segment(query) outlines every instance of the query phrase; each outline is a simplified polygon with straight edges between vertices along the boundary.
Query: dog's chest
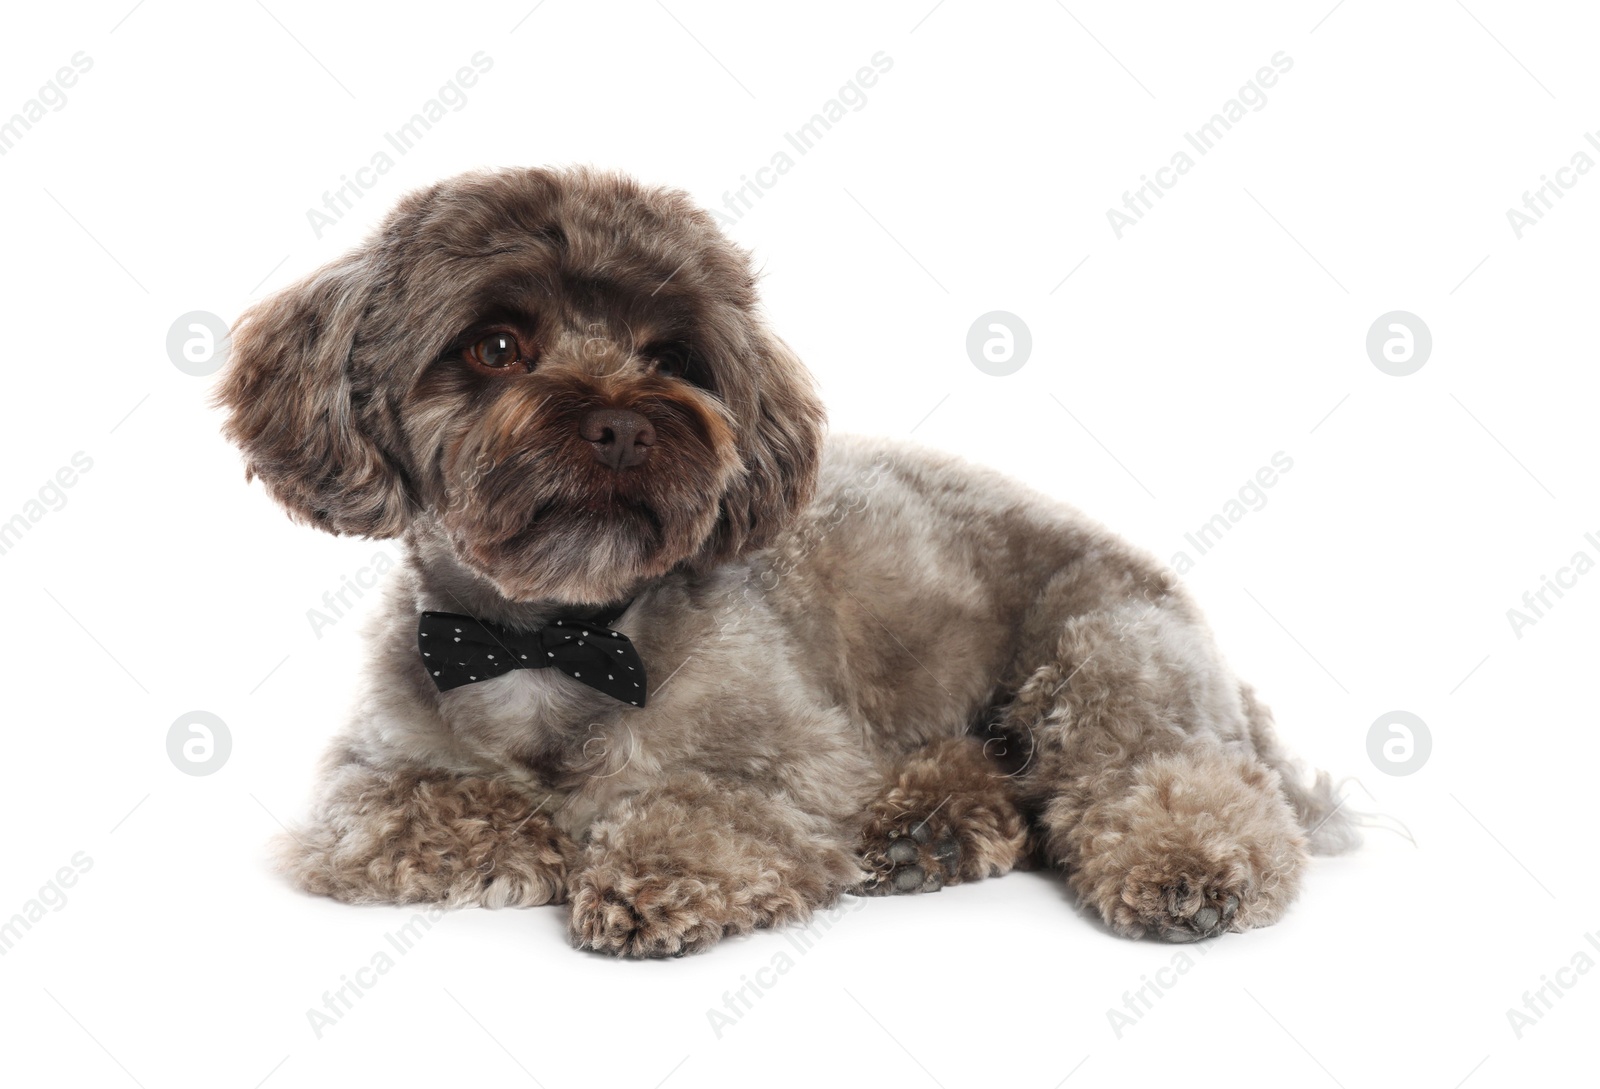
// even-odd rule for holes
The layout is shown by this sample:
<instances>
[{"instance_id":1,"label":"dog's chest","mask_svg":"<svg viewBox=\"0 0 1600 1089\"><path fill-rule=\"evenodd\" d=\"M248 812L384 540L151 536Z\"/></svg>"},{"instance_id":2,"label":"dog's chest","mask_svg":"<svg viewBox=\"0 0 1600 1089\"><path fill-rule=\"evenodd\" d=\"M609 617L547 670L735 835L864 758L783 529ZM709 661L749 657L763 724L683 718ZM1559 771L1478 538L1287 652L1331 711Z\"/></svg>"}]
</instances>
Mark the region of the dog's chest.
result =
<instances>
[{"instance_id":1,"label":"dog's chest","mask_svg":"<svg viewBox=\"0 0 1600 1089\"><path fill-rule=\"evenodd\" d=\"M603 697L552 670L519 669L495 678L459 687L441 695L440 708L453 733L493 756L539 767L542 778L553 780L587 760L583 749L590 738L607 736L614 713L602 705Z\"/></svg>"}]
</instances>

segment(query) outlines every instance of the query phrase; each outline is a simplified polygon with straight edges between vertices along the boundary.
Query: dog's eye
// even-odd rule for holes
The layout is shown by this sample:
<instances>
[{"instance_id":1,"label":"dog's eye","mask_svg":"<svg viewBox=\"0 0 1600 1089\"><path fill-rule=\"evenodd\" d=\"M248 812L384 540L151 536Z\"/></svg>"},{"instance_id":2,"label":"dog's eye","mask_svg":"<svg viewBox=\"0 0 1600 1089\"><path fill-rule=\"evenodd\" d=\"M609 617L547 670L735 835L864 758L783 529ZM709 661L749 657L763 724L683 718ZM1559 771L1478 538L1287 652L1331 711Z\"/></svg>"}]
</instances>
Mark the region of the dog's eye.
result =
<instances>
[{"instance_id":1,"label":"dog's eye","mask_svg":"<svg viewBox=\"0 0 1600 1089\"><path fill-rule=\"evenodd\" d=\"M464 354L466 361L476 369L486 373L501 374L512 372L520 366L528 370L532 370L532 359L525 353L516 337L509 332L495 332L487 335L471 345Z\"/></svg>"},{"instance_id":2,"label":"dog's eye","mask_svg":"<svg viewBox=\"0 0 1600 1089\"><path fill-rule=\"evenodd\" d=\"M674 344L653 346L648 352L657 374L667 377L680 378L690 377L690 372L692 367L691 354L686 346Z\"/></svg>"}]
</instances>

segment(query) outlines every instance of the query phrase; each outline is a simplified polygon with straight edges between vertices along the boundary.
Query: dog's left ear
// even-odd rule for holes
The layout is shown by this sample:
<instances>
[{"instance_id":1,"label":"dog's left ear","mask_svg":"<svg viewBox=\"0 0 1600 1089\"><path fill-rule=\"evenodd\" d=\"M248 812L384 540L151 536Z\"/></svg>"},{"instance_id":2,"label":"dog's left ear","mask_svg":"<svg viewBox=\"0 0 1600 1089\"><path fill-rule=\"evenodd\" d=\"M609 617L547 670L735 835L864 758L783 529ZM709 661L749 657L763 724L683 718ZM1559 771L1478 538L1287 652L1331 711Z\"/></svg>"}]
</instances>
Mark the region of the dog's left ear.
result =
<instances>
[{"instance_id":1,"label":"dog's left ear","mask_svg":"<svg viewBox=\"0 0 1600 1089\"><path fill-rule=\"evenodd\" d=\"M374 258L362 248L250 308L234 326L230 359L213 399L228 415L223 431L245 454L248 477L260 476L272 496L295 518L332 533L382 538L400 535L413 514L403 471L373 438L378 397L353 372L353 353L357 332L377 278Z\"/></svg>"},{"instance_id":2,"label":"dog's left ear","mask_svg":"<svg viewBox=\"0 0 1600 1089\"><path fill-rule=\"evenodd\" d=\"M742 414L738 452L746 470L722 497L722 515L709 553L719 558L729 558L766 545L814 495L826 416L810 375L795 353L779 338L763 329L756 342L760 357L751 370L758 376Z\"/></svg>"}]
</instances>

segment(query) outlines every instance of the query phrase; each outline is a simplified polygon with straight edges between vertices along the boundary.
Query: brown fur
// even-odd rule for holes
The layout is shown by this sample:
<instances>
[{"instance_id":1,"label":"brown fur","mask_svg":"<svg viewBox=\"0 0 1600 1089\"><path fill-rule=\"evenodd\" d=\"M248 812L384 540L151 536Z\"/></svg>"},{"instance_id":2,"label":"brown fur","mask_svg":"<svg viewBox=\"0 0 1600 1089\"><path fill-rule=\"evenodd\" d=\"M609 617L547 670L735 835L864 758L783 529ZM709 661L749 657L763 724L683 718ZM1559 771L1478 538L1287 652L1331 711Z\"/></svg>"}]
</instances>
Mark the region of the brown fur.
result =
<instances>
[{"instance_id":1,"label":"brown fur","mask_svg":"<svg viewBox=\"0 0 1600 1089\"><path fill-rule=\"evenodd\" d=\"M411 770L381 775L354 762L331 767L330 778L339 784L327 795L340 801L281 845L283 867L308 891L348 902L438 902L452 906L519 907L563 902L575 845L520 791L496 780Z\"/></svg>"},{"instance_id":2,"label":"brown fur","mask_svg":"<svg viewBox=\"0 0 1600 1089\"><path fill-rule=\"evenodd\" d=\"M1074 510L979 468L903 445L822 435L822 412L804 368L759 316L750 261L682 194L587 170L513 170L463 176L407 197L364 247L252 309L241 319L217 397L248 468L294 516L332 532L403 537L407 557L370 624L371 666L357 711L330 756L311 817L284 844L284 869L305 890L346 900L523 906L568 900L573 943L616 955L669 956L703 948L724 934L801 921L845 891L921 892L1009 872L1036 851L1118 933L1183 941L1276 921L1299 888L1308 848L1337 849L1353 840L1325 776L1305 785L1276 741L1269 713L1227 668L1194 604L1167 570ZM415 646L420 611L461 612L513 628L629 600L615 627L634 641L649 674L649 705L632 708L554 670L525 670L440 693ZM595 410L638 413L656 440L626 467L597 457L582 423ZM469 349L487 330L515 338L525 355L513 369L484 370Z\"/></svg>"},{"instance_id":3,"label":"brown fur","mask_svg":"<svg viewBox=\"0 0 1600 1089\"><path fill-rule=\"evenodd\" d=\"M679 775L626 801L593 827L582 865L572 884L571 934L577 945L628 955L677 955L703 948L724 935L806 920L814 907L830 903L861 876L856 858L820 821L778 797L748 789L734 789L704 774Z\"/></svg>"},{"instance_id":4,"label":"brown fur","mask_svg":"<svg viewBox=\"0 0 1600 1089\"><path fill-rule=\"evenodd\" d=\"M892 786L869 805L859 843L864 864L871 875L858 891L873 895L936 890L943 887L1006 874L1028 859L1028 824L1015 796L1017 783L985 755L982 740L969 736L934 742L902 763Z\"/></svg>"}]
</instances>

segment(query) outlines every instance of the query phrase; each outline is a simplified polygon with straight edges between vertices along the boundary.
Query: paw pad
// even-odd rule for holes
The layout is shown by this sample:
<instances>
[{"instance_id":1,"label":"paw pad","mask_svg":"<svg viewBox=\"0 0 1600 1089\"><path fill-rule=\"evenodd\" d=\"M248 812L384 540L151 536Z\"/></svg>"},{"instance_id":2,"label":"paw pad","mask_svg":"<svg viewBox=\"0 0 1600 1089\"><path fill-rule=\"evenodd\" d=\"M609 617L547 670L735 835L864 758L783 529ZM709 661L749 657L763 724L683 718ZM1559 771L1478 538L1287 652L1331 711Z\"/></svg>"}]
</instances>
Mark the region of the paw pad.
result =
<instances>
[{"instance_id":1,"label":"paw pad","mask_svg":"<svg viewBox=\"0 0 1600 1089\"><path fill-rule=\"evenodd\" d=\"M1177 886L1163 889L1167 902L1167 912L1156 932L1165 940L1177 943L1189 943L1214 936L1230 929L1240 903L1239 897L1233 893L1217 890L1205 892L1197 898L1185 883Z\"/></svg>"},{"instance_id":2,"label":"paw pad","mask_svg":"<svg viewBox=\"0 0 1600 1089\"><path fill-rule=\"evenodd\" d=\"M863 860L873 876L857 890L863 894L874 895L936 891L957 880L961 853L960 844L950 831L941 828L937 837L929 819L906 819L884 832L884 839L876 844L867 842Z\"/></svg>"}]
</instances>

